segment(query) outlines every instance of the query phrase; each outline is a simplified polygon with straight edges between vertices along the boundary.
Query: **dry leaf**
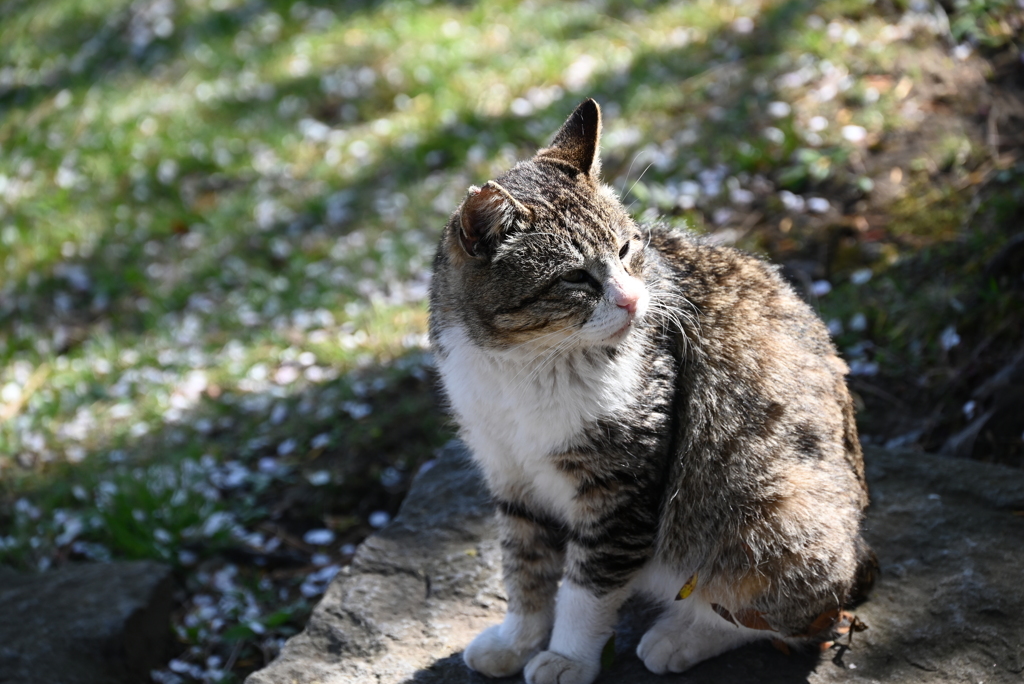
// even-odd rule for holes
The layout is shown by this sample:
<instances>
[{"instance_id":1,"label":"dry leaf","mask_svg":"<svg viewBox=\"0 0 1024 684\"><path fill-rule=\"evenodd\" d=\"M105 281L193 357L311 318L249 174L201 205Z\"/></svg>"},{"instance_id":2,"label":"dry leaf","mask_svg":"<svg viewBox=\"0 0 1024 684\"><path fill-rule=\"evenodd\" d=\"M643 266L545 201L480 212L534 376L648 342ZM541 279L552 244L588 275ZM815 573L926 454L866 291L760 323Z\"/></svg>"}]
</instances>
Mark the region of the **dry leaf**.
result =
<instances>
[{"instance_id":1,"label":"dry leaf","mask_svg":"<svg viewBox=\"0 0 1024 684\"><path fill-rule=\"evenodd\" d=\"M722 617L733 624L738 626L730 611L724 607L718 604L712 603L711 605L712 609Z\"/></svg>"},{"instance_id":2,"label":"dry leaf","mask_svg":"<svg viewBox=\"0 0 1024 684\"><path fill-rule=\"evenodd\" d=\"M772 627L767 620L763 612L752 609L745 609L734 614L735 620L740 624L751 629L762 630L772 630Z\"/></svg>"},{"instance_id":3,"label":"dry leaf","mask_svg":"<svg viewBox=\"0 0 1024 684\"><path fill-rule=\"evenodd\" d=\"M897 84L894 94L898 100L904 99L910 92L913 86L913 82L908 77L904 76Z\"/></svg>"},{"instance_id":4,"label":"dry leaf","mask_svg":"<svg viewBox=\"0 0 1024 684\"><path fill-rule=\"evenodd\" d=\"M697 573L694 573L686 582L679 591L675 599L676 600L682 600L688 598L694 591L697 585L698 577Z\"/></svg>"},{"instance_id":5,"label":"dry leaf","mask_svg":"<svg viewBox=\"0 0 1024 684\"><path fill-rule=\"evenodd\" d=\"M821 614L812 623L805 634L799 636L807 638L839 636L866 630L868 626L857 618L857 616L849 612L838 609L831 609Z\"/></svg>"},{"instance_id":6,"label":"dry leaf","mask_svg":"<svg viewBox=\"0 0 1024 684\"><path fill-rule=\"evenodd\" d=\"M762 630L771 630L773 629L766 619L765 614L754 609L744 609L734 614L721 605L712 603L711 606L715 612L728 621L738 626L744 626L751 629Z\"/></svg>"},{"instance_id":7,"label":"dry leaf","mask_svg":"<svg viewBox=\"0 0 1024 684\"><path fill-rule=\"evenodd\" d=\"M864 82L867 87L873 88L880 93L888 92L893 86L893 78L887 75L870 75L864 77Z\"/></svg>"},{"instance_id":8,"label":"dry leaf","mask_svg":"<svg viewBox=\"0 0 1024 684\"><path fill-rule=\"evenodd\" d=\"M821 614L813 621L808 630L807 634L812 636L830 629L837 619L840 612L840 609L832 609Z\"/></svg>"}]
</instances>

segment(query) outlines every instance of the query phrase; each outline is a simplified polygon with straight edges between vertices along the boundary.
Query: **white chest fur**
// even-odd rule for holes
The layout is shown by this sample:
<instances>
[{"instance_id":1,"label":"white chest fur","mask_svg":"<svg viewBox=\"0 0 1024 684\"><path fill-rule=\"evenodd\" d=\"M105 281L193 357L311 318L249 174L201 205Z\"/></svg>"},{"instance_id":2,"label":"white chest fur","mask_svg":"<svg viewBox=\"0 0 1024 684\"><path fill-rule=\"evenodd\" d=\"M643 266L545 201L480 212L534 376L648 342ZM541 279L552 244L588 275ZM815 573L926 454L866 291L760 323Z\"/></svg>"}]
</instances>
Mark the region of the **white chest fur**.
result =
<instances>
[{"instance_id":1,"label":"white chest fur","mask_svg":"<svg viewBox=\"0 0 1024 684\"><path fill-rule=\"evenodd\" d=\"M485 351L473 344L462 327L452 326L440 334L440 342L449 353L439 361L439 369L447 393L462 428L462 434L482 468L492 490L500 496L526 496L564 520L572 517L573 484L554 467L549 456L573 447L593 421L616 414L631 402L638 375L639 352L627 344L613 359L596 352L585 357L578 351L551 355L547 353L498 354Z\"/></svg>"}]
</instances>

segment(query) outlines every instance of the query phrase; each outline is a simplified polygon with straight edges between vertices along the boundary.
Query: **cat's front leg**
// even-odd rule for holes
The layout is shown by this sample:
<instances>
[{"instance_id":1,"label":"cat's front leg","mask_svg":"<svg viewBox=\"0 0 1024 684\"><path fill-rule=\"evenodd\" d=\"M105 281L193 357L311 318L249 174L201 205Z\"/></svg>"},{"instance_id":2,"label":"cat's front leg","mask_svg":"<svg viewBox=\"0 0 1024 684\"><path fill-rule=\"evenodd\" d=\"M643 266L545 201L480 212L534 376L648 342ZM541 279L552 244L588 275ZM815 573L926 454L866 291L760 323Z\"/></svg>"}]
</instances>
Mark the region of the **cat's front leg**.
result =
<instances>
[{"instance_id":1,"label":"cat's front leg","mask_svg":"<svg viewBox=\"0 0 1024 684\"><path fill-rule=\"evenodd\" d=\"M567 580L562 585L558 592L554 630L547 650L540 653L530 661L525 670L525 679L528 684L589 684L599 675L601 652L611 635L617 612L627 593L625 587L602 594Z\"/></svg>"},{"instance_id":2,"label":"cat's front leg","mask_svg":"<svg viewBox=\"0 0 1024 684\"><path fill-rule=\"evenodd\" d=\"M554 617L555 595L564 565L564 539L556 524L542 520L513 504L499 501L498 517L503 554L503 572L508 601L508 609L504 621L481 632L464 651L463 659L470 668L491 677L502 677L517 674L544 646L550 636Z\"/></svg>"},{"instance_id":3,"label":"cat's front leg","mask_svg":"<svg viewBox=\"0 0 1024 684\"><path fill-rule=\"evenodd\" d=\"M631 582L650 558L654 544L655 525L648 524L646 508L627 502L605 515L604 522L574 536L567 546L568 565L565 579L558 592L554 627L548 649L538 654L525 668L525 677L528 684L589 684L599 675L602 650L612 634L619 607L628 595Z\"/></svg>"},{"instance_id":4,"label":"cat's front leg","mask_svg":"<svg viewBox=\"0 0 1024 684\"><path fill-rule=\"evenodd\" d=\"M463 659L470 668L490 677L504 677L518 674L534 655L538 653L550 631L551 621L549 617L541 613L536 613L523 615L510 610L501 624L491 626L476 636L463 653Z\"/></svg>"}]
</instances>

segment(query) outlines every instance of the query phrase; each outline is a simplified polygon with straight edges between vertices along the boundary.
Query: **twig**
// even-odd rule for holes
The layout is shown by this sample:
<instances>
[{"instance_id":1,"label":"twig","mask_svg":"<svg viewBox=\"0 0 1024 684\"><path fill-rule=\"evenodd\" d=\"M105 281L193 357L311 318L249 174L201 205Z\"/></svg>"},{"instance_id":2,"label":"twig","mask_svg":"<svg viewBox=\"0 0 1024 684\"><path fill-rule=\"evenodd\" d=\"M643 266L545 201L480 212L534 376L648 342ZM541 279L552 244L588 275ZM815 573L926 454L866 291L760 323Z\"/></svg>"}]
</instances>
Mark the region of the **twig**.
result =
<instances>
[{"instance_id":1,"label":"twig","mask_svg":"<svg viewBox=\"0 0 1024 684\"><path fill-rule=\"evenodd\" d=\"M894 395L883 389L866 382L858 378L852 378L851 384L855 390L871 394L892 404L899 407L905 407L906 403Z\"/></svg>"},{"instance_id":2,"label":"twig","mask_svg":"<svg viewBox=\"0 0 1024 684\"><path fill-rule=\"evenodd\" d=\"M243 644L243 640L239 640L234 645L228 659L223 668L225 672L230 672L232 669L239 655Z\"/></svg>"}]
</instances>

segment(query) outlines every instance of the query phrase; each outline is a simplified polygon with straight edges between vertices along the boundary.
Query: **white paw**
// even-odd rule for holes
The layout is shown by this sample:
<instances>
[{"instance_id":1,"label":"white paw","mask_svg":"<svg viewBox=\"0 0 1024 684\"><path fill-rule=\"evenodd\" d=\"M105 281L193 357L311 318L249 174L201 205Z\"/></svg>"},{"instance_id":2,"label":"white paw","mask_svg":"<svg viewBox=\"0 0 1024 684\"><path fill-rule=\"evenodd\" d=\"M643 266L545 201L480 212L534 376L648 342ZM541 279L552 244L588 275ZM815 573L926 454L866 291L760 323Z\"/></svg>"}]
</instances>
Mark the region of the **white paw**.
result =
<instances>
[{"instance_id":1,"label":"white paw","mask_svg":"<svg viewBox=\"0 0 1024 684\"><path fill-rule=\"evenodd\" d=\"M662 625L655 624L642 638L637 648L637 654L648 670L655 674L676 673L683 672L698 662L690 658L690 649L685 649L685 639L693 637L693 632L689 630L679 630L659 629Z\"/></svg>"},{"instance_id":2,"label":"white paw","mask_svg":"<svg viewBox=\"0 0 1024 684\"><path fill-rule=\"evenodd\" d=\"M489 677L505 677L519 673L530 659L537 652L537 648L528 646L524 648L505 636L502 625L494 625L477 635L463 653L463 659L470 668Z\"/></svg>"},{"instance_id":3,"label":"white paw","mask_svg":"<svg viewBox=\"0 0 1024 684\"><path fill-rule=\"evenodd\" d=\"M588 663L581 662L551 651L543 651L534 657L526 667L524 675L527 684L591 684L600 672L600 665L599 661Z\"/></svg>"}]
</instances>

